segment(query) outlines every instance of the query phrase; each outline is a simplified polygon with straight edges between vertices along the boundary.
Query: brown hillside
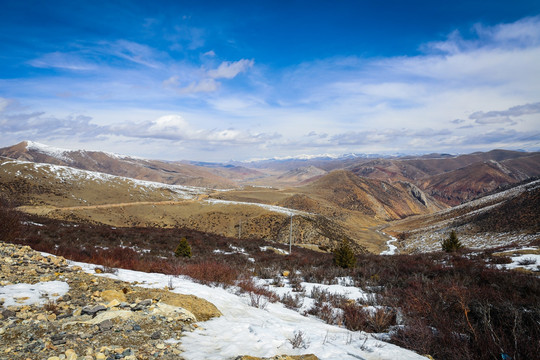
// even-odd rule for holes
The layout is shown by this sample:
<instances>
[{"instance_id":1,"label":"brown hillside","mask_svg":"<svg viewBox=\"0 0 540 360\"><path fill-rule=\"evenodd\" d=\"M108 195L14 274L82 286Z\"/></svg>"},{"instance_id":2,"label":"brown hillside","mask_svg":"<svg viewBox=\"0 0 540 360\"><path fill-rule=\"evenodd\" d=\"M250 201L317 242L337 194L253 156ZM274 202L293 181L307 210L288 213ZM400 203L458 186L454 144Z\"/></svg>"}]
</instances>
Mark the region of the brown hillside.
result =
<instances>
[{"instance_id":1,"label":"brown hillside","mask_svg":"<svg viewBox=\"0 0 540 360\"><path fill-rule=\"evenodd\" d=\"M302 189L314 197L321 198L342 208L359 212L366 215L385 220L398 219L417 214L426 214L444 208L413 185L404 182L400 182L392 184L379 180L359 177L349 171L340 170L334 171Z\"/></svg>"},{"instance_id":2,"label":"brown hillside","mask_svg":"<svg viewBox=\"0 0 540 360\"><path fill-rule=\"evenodd\" d=\"M395 236L401 234L401 250L412 252L440 250L440 241L449 235L451 230L455 230L462 243L466 246L476 248L495 247L512 243L523 244L540 239L540 224L539 220L540 198L540 179L516 187L471 201L455 207L431 214L416 216L393 222L384 231Z\"/></svg>"},{"instance_id":3,"label":"brown hillside","mask_svg":"<svg viewBox=\"0 0 540 360\"><path fill-rule=\"evenodd\" d=\"M147 160L97 151L69 150L54 149L49 151L48 147L27 142L22 142L13 146L0 149L0 156L39 163L45 163L72 167L80 169L101 172L113 175L143 180L160 182L168 184L223 188L229 188L234 187L234 182L224 177L215 174L204 168L188 164L174 163L155 160Z\"/></svg>"},{"instance_id":4,"label":"brown hillside","mask_svg":"<svg viewBox=\"0 0 540 360\"><path fill-rule=\"evenodd\" d=\"M489 192L500 187L519 182L528 178L540 175L540 154L505 160L500 162L492 160L485 162L477 163L455 170L416 181L420 187L437 199L451 205L457 205L475 198L482 194Z\"/></svg>"}]
</instances>

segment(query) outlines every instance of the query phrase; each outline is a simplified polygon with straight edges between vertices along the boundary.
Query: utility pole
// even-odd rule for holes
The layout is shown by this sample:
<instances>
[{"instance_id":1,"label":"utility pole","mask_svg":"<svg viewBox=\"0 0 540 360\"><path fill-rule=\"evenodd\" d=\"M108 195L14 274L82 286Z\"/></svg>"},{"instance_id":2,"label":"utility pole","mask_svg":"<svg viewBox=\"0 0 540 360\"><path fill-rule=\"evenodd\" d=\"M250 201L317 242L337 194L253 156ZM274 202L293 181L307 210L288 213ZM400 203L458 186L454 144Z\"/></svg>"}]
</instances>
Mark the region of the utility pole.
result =
<instances>
[{"instance_id":1,"label":"utility pole","mask_svg":"<svg viewBox=\"0 0 540 360\"><path fill-rule=\"evenodd\" d=\"M289 243L289 255L291 254L292 250L292 221L293 215L291 212L290 217L290 226Z\"/></svg>"}]
</instances>

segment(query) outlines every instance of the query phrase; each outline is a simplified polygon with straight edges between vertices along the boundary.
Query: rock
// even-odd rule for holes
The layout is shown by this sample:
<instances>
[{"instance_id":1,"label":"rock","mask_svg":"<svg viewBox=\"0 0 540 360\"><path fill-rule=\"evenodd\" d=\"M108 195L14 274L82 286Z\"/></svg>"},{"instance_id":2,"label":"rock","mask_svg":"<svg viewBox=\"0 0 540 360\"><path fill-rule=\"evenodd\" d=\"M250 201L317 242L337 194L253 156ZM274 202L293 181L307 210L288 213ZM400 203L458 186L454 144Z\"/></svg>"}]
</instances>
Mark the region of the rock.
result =
<instances>
[{"instance_id":1,"label":"rock","mask_svg":"<svg viewBox=\"0 0 540 360\"><path fill-rule=\"evenodd\" d=\"M133 356L134 354L133 350L131 349L125 349L122 353L123 356L125 357L129 356Z\"/></svg>"},{"instance_id":2,"label":"rock","mask_svg":"<svg viewBox=\"0 0 540 360\"><path fill-rule=\"evenodd\" d=\"M89 307L84 307L82 310L82 315L86 314L90 315L95 316L98 312L107 310L107 308L105 306L101 305L95 305L97 306Z\"/></svg>"},{"instance_id":3,"label":"rock","mask_svg":"<svg viewBox=\"0 0 540 360\"><path fill-rule=\"evenodd\" d=\"M125 302L127 301L125 295L122 291L114 290L108 289L110 290L104 290L101 294L101 298L107 302L110 302L117 299L118 303Z\"/></svg>"},{"instance_id":4,"label":"rock","mask_svg":"<svg viewBox=\"0 0 540 360\"><path fill-rule=\"evenodd\" d=\"M146 299L144 300L139 302L133 307L133 311L138 311L142 310L146 308L152 304L152 299Z\"/></svg>"},{"instance_id":5,"label":"rock","mask_svg":"<svg viewBox=\"0 0 540 360\"><path fill-rule=\"evenodd\" d=\"M160 339L161 337L161 332L159 331L155 331L155 332L151 334L150 338L154 340Z\"/></svg>"},{"instance_id":6,"label":"rock","mask_svg":"<svg viewBox=\"0 0 540 360\"><path fill-rule=\"evenodd\" d=\"M159 295L162 303L179 307L185 309L194 315L197 321L206 321L212 318L221 316L222 315L215 305L205 300L193 295L178 294L167 291L153 289L143 290L134 293L130 296L141 293L147 296L152 296L156 297Z\"/></svg>"},{"instance_id":7,"label":"rock","mask_svg":"<svg viewBox=\"0 0 540 360\"><path fill-rule=\"evenodd\" d=\"M111 301L107 304L106 305L107 308L112 308L116 307L120 305L120 302L117 300L115 299Z\"/></svg>"},{"instance_id":8,"label":"rock","mask_svg":"<svg viewBox=\"0 0 540 360\"><path fill-rule=\"evenodd\" d=\"M78 357L76 353L73 349L69 349L65 351L66 360L77 360Z\"/></svg>"},{"instance_id":9,"label":"rock","mask_svg":"<svg viewBox=\"0 0 540 360\"><path fill-rule=\"evenodd\" d=\"M153 313L167 317L172 317L178 320L188 322L196 322L196 317L192 313L185 309L181 307L175 306L160 302L156 304L156 307L152 311Z\"/></svg>"},{"instance_id":10,"label":"rock","mask_svg":"<svg viewBox=\"0 0 540 360\"><path fill-rule=\"evenodd\" d=\"M103 321L98 324L99 330L103 332L104 331L106 331L112 329L113 325L112 321L109 319Z\"/></svg>"},{"instance_id":11,"label":"rock","mask_svg":"<svg viewBox=\"0 0 540 360\"><path fill-rule=\"evenodd\" d=\"M52 336L51 339L52 345L61 345L66 343L68 341L62 336Z\"/></svg>"},{"instance_id":12,"label":"rock","mask_svg":"<svg viewBox=\"0 0 540 360\"><path fill-rule=\"evenodd\" d=\"M136 314L131 311L127 310L118 310L114 311L107 311L99 313L96 317L84 323L96 325L104 321L119 318L117 319L127 320L136 317Z\"/></svg>"},{"instance_id":13,"label":"rock","mask_svg":"<svg viewBox=\"0 0 540 360\"><path fill-rule=\"evenodd\" d=\"M98 360L106 360L106 355L102 353L97 353L95 359Z\"/></svg>"},{"instance_id":14,"label":"rock","mask_svg":"<svg viewBox=\"0 0 540 360\"><path fill-rule=\"evenodd\" d=\"M9 310L3 310L2 313L3 317L6 318L15 317L16 315L17 314L13 311Z\"/></svg>"},{"instance_id":15,"label":"rock","mask_svg":"<svg viewBox=\"0 0 540 360\"><path fill-rule=\"evenodd\" d=\"M26 351L31 352L38 352L44 348L44 343L40 341L36 341L32 343L31 343L26 347Z\"/></svg>"}]
</instances>

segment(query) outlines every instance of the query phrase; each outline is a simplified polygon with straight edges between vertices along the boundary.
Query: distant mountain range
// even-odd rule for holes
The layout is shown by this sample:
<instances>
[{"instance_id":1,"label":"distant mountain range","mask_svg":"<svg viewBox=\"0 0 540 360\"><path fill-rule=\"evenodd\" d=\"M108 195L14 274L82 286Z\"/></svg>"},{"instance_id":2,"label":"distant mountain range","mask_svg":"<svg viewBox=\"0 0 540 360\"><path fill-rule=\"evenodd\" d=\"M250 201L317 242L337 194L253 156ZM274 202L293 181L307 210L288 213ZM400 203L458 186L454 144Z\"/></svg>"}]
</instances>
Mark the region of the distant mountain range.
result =
<instances>
[{"instance_id":1,"label":"distant mountain range","mask_svg":"<svg viewBox=\"0 0 540 360\"><path fill-rule=\"evenodd\" d=\"M382 180L389 182L404 181L409 182L441 202L450 205L457 205L500 187L521 182L526 179L540 176L540 153L500 150L455 156L447 154L429 154L416 157L410 156L395 158L382 157L374 158L370 155L351 154L336 158L328 156L298 159L294 158L267 160L243 163L231 163L227 164L204 162L148 160L129 156L97 151L73 150L60 149L29 141L25 141L10 147L0 149L0 156L14 159L68 166L80 169L103 172L108 174L164 183L215 188L233 188L245 185L275 186L280 187L302 186L319 179L334 170L347 170L360 177Z\"/></svg>"}]
</instances>

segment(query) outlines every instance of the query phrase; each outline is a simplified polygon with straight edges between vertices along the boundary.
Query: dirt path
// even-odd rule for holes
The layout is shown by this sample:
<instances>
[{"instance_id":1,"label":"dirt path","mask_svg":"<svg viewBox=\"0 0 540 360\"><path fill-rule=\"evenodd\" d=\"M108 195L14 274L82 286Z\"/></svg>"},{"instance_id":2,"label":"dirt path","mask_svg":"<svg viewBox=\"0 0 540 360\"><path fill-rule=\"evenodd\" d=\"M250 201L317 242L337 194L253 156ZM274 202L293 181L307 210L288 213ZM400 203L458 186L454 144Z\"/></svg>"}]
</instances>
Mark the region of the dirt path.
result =
<instances>
[{"instance_id":1,"label":"dirt path","mask_svg":"<svg viewBox=\"0 0 540 360\"><path fill-rule=\"evenodd\" d=\"M181 200L153 202L139 202L117 203L110 204L92 205L79 206L61 207L56 207L48 205L38 206L24 206L18 207L18 210L29 213L33 213L43 215L47 214L54 211L72 211L81 210L100 209L117 208L138 206L147 205L153 205L157 206L162 205L175 205L179 204L194 203L200 200Z\"/></svg>"}]
</instances>

